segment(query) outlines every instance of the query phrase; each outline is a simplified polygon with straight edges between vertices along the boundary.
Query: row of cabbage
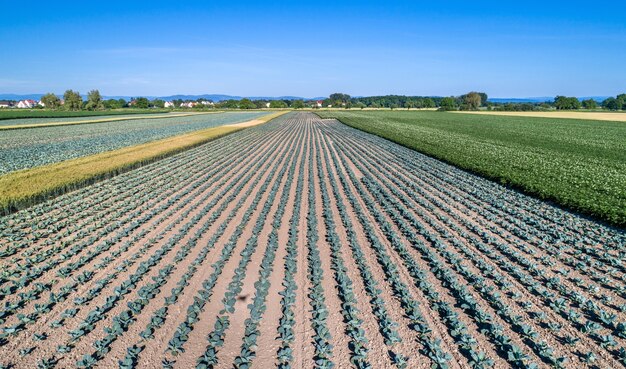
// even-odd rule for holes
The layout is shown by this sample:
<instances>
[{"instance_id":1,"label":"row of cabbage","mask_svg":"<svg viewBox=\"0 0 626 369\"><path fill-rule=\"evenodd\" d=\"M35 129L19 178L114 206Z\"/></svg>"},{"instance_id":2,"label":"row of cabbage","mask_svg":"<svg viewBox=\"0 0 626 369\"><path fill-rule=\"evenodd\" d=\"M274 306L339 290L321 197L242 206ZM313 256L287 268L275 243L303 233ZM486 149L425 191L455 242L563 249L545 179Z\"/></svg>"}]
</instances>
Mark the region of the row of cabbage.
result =
<instances>
[{"instance_id":1,"label":"row of cabbage","mask_svg":"<svg viewBox=\"0 0 626 369\"><path fill-rule=\"evenodd\" d=\"M475 304L473 296L480 295L500 318L502 323L508 323L510 330L523 337L522 341L540 360L554 367L564 367L570 358L556 356L554 347L563 343L577 345L576 352L582 361L592 362L602 354L592 348L608 351L617 362L625 363L626 357L622 340L626 323L617 321L622 316L623 303L617 304L615 300L623 298L623 281L620 277L621 262L610 262L608 257L572 242L580 251L573 256L588 254L575 264L569 259L564 275L587 272L603 263L613 270L603 280L605 290L612 292L613 298L598 293L599 287L588 288L580 277L572 276L572 287L562 284L558 278L548 276L550 272L536 265L556 266L555 262L544 258L538 263L525 258L514 248L492 236L485 229L485 223L472 223L448 207L445 201L437 201L416 181L424 181L424 177L437 178L430 185L437 192L448 187L437 182L439 173L450 176L450 167L443 169L445 165L423 157L411 160L414 153L400 157L383 152L388 148L400 151L396 146L343 127L341 131L327 130L334 142L349 141L350 145L344 148L344 165L348 169L347 160L355 161L356 167L366 175L360 180L352 175L354 186L363 188L362 199L372 196L372 212L377 212L375 203L387 214L379 218L381 223L392 219L395 226L387 229L386 233L393 245L394 227L420 252L443 287L450 290L452 296L463 301L463 305L503 358L520 367L534 365L529 355L503 335L493 316ZM510 278L520 280L524 288L528 288L544 308L537 311L532 310L532 303L518 303L527 314L527 318L516 314L507 304L520 300L521 293L511 291L512 284L501 272L508 272ZM607 231L600 224L593 232L606 232L600 240L613 240L618 248L623 235L616 231ZM539 335L533 326L545 326L553 334L552 345L539 339ZM568 320L552 324L543 311L547 307ZM531 248L524 249L524 243L530 240L520 228L517 233L520 240L514 244L533 255ZM566 323L579 329L579 334L557 335ZM448 204L458 202L463 194L457 181L455 188ZM438 303L433 308L440 311L444 320L450 320L449 309ZM595 346L576 344L580 340L581 332L595 342ZM474 273L462 262L469 259L482 274ZM481 253L496 261L501 270L494 269ZM430 161L429 166L439 166L439 171L430 169L425 172L423 161ZM474 188L479 187L481 179L470 180L462 174ZM378 171L371 168L388 168L393 161L397 167ZM465 290L465 285L474 286L475 292L471 293ZM458 249L451 252L446 246L447 241ZM376 143L370 146L365 145L361 137ZM418 164L408 169L406 163L412 161ZM485 214L484 206L472 209ZM495 281L496 286L489 286L489 276ZM464 241L469 241L477 252L468 247ZM581 225L589 225L588 221L580 219ZM497 217L484 216L491 222ZM453 271L466 280L460 281ZM526 230L532 221L528 216ZM511 297L503 300L500 293ZM545 241L535 243L545 247ZM524 269L531 271L530 275L523 273ZM492 292L498 286L502 292ZM419 175L411 175L417 168ZM532 324L524 324L524 317ZM589 291L595 295L584 296ZM438 258L437 252L447 263ZM483 193L482 200L489 194ZM508 230L516 229L509 225Z\"/></svg>"}]
</instances>

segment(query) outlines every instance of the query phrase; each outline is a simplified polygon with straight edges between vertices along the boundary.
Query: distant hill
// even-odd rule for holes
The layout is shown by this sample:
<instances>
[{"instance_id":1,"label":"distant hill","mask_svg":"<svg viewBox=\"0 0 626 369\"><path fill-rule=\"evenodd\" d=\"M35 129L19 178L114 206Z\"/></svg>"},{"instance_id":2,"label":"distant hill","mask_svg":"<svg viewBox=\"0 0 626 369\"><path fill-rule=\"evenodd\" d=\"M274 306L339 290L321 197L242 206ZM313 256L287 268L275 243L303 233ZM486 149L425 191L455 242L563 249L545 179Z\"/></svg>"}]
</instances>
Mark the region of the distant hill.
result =
<instances>
[{"instance_id":1,"label":"distant hill","mask_svg":"<svg viewBox=\"0 0 626 369\"><path fill-rule=\"evenodd\" d=\"M204 94L202 95L181 95L159 96L143 96L139 95L135 96L103 96L104 99L124 99L128 101L136 97L145 97L149 99L160 99L168 101L177 99L188 100L196 100L201 98L214 101L215 102L233 99L234 100L241 100L244 96L237 96L218 94ZM325 97L317 97L309 98L293 96L263 97L257 96L250 96L246 98L253 100L319 100L325 99ZM27 99L40 100L44 94L0 94L0 100L22 100ZM87 95L83 95L83 99L86 99Z\"/></svg>"},{"instance_id":2,"label":"distant hill","mask_svg":"<svg viewBox=\"0 0 626 369\"><path fill-rule=\"evenodd\" d=\"M44 95L42 94L26 94L22 95L14 94L0 94L0 100L23 100L27 99L38 100Z\"/></svg>"}]
</instances>

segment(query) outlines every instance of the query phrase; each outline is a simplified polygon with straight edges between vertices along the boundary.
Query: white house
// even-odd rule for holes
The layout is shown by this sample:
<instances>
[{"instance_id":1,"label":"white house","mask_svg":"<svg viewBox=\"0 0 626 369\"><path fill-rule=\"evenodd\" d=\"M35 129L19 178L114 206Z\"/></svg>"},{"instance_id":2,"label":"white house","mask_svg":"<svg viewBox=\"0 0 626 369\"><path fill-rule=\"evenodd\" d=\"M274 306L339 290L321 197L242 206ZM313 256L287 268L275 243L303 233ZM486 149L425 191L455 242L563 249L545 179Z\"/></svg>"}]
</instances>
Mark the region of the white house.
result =
<instances>
[{"instance_id":1,"label":"white house","mask_svg":"<svg viewBox=\"0 0 626 369\"><path fill-rule=\"evenodd\" d=\"M37 102L29 99L30 100L22 100L18 102L17 107L18 108L32 108L37 105Z\"/></svg>"},{"instance_id":2,"label":"white house","mask_svg":"<svg viewBox=\"0 0 626 369\"><path fill-rule=\"evenodd\" d=\"M323 101L319 100L320 101L316 101L316 104L318 108L321 108L323 103Z\"/></svg>"},{"instance_id":3,"label":"white house","mask_svg":"<svg viewBox=\"0 0 626 369\"><path fill-rule=\"evenodd\" d=\"M9 108L11 107L11 103L8 101L0 101L0 108Z\"/></svg>"},{"instance_id":4,"label":"white house","mask_svg":"<svg viewBox=\"0 0 626 369\"><path fill-rule=\"evenodd\" d=\"M167 108L173 108L175 107L173 102L171 101L167 101L164 103L164 107Z\"/></svg>"},{"instance_id":5,"label":"white house","mask_svg":"<svg viewBox=\"0 0 626 369\"><path fill-rule=\"evenodd\" d=\"M271 106L270 102L268 102L265 104L267 108L270 108L270 104Z\"/></svg>"},{"instance_id":6,"label":"white house","mask_svg":"<svg viewBox=\"0 0 626 369\"><path fill-rule=\"evenodd\" d=\"M45 108L45 104L41 101L40 101L36 104L38 105Z\"/></svg>"},{"instance_id":7,"label":"white house","mask_svg":"<svg viewBox=\"0 0 626 369\"><path fill-rule=\"evenodd\" d=\"M201 104L205 105L206 106L213 105L215 104L211 101L208 101L204 100L200 102L202 103Z\"/></svg>"}]
</instances>

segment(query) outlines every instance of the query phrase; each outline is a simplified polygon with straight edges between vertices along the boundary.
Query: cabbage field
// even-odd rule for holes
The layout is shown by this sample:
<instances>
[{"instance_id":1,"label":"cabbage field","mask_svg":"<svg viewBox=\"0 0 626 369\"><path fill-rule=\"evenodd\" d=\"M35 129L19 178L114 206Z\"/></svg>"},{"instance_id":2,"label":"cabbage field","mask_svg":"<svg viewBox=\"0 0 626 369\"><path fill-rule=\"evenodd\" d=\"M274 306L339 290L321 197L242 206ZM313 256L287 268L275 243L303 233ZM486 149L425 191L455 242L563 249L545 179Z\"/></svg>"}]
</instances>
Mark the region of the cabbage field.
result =
<instances>
[{"instance_id":1,"label":"cabbage field","mask_svg":"<svg viewBox=\"0 0 626 369\"><path fill-rule=\"evenodd\" d=\"M0 368L432 368L626 368L626 233L537 200L392 142L329 119L305 112L288 114L15 213L0 218ZM110 136L85 133L84 141L108 140ZM49 136L47 145L63 142L61 137Z\"/></svg>"},{"instance_id":2,"label":"cabbage field","mask_svg":"<svg viewBox=\"0 0 626 369\"><path fill-rule=\"evenodd\" d=\"M262 112L233 112L229 113L205 114L192 116L143 119L138 119L66 126L42 127L14 130L0 131L0 175L6 173L99 153L169 137L202 129L252 120L268 113ZM41 118L26 120L32 123L42 123ZM86 118L73 118L83 120ZM71 118L61 118L66 120Z\"/></svg>"},{"instance_id":3,"label":"cabbage field","mask_svg":"<svg viewBox=\"0 0 626 369\"><path fill-rule=\"evenodd\" d=\"M567 208L622 227L626 227L626 125L617 114L606 113L615 116L616 121L492 115L481 114L450 113L431 111L384 110L375 111L333 110L317 112L323 118L334 118L350 126L382 137L539 198L551 201ZM573 114L558 112L554 116ZM580 118L587 113L577 113Z\"/></svg>"},{"instance_id":4,"label":"cabbage field","mask_svg":"<svg viewBox=\"0 0 626 369\"><path fill-rule=\"evenodd\" d=\"M162 113L130 114L96 115L90 116L64 117L24 118L4 119L0 120L0 128L7 126L22 125L45 124L51 123L70 122L97 121L105 119L139 119L147 117L169 115L175 116L179 114L167 113L160 112Z\"/></svg>"}]
</instances>

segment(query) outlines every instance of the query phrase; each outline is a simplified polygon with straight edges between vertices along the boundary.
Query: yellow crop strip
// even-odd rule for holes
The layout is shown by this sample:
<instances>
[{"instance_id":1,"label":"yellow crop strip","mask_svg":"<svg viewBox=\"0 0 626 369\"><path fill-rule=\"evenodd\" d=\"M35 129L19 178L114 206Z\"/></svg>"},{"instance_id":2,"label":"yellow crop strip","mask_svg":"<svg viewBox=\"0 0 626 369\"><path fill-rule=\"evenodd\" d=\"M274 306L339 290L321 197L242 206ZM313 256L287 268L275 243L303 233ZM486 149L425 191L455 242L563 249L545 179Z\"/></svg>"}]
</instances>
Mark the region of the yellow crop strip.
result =
<instances>
[{"instance_id":1,"label":"yellow crop strip","mask_svg":"<svg viewBox=\"0 0 626 369\"><path fill-rule=\"evenodd\" d=\"M626 122L626 113L616 112L596 112L574 111L545 111L547 112L537 111L522 112L514 111L454 111L449 113L462 114L472 114L502 116L530 117L543 118L575 119L584 120L612 121L621 122Z\"/></svg>"},{"instance_id":2,"label":"yellow crop strip","mask_svg":"<svg viewBox=\"0 0 626 369\"><path fill-rule=\"evenodd\" d=\"M210 114L221 113L221 111L217 111L213 112L189 113L160 115L140 116L132 117L132 116L108 118L76 121L54 122L30 124L14 125L0 126L0 131L5 130L25 129L32 128L63 126L83 124L101 123L119 121L136 120L151 119L170 118L191 116L205 114Z\"/></svg>"},{"instance_id":3,"label":"yellow crop strip","mask_svg":"<svg viewBox=\"0 0 626 369\"><path fill-rule=\"evenodd\" d=\"M270 121L287 112L277 112L251 121L210 128L164 139L102 153L11 173L0 177L0 211L9 212L43 201L50 197L59 195L105 178L110 177L139 166L202 144L234 132Z\"/></svg>"}]
</instances>

